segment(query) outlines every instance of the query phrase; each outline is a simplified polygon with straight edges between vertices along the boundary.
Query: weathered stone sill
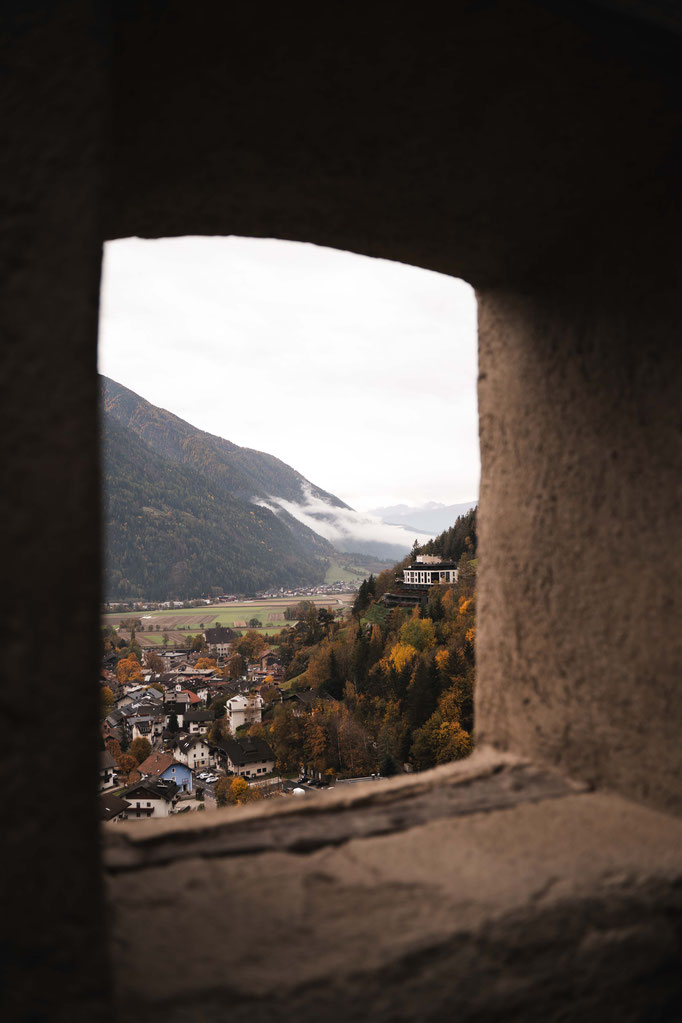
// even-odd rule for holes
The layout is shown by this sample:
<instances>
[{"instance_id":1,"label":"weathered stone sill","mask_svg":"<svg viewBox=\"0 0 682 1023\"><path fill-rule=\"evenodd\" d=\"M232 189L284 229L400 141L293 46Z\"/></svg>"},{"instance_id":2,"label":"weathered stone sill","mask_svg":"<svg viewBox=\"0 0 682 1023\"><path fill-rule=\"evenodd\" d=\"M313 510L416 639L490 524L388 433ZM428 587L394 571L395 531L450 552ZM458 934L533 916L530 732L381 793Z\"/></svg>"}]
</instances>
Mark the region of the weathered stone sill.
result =
<instances>
[{"instance_id":1,"label":"weathered stone sill","mask_svg":"<svg viewBox=\"0 0 682 1023\"><path fill-rule=\"evenodd\" d=\"M501 809L523 803L558 797L586 790L584 785L567 780L559 774L534 765L524 759L486 749L468 759L427 772L315 794L304 799L272 800L204 815L106 826L105 863L111 873L162 864L187 857L240 855L274 850L307 853L326 846L338 845L355 838L398 832L436 819Z\"/></svg>"},{"instance_id":2,"label":"weathered stone sill","mask_svg":"<svg viewBox=\"0 0 682 1023\"><path fill-rule=\"evenodd\" d=\"M118 1011L120 1020L208 1021L463 1020L676 1020L682 1017L682 982L679 965L682 912L682 822L609 794L587 792L547 770L511 757L482 751L467 761L431 772L298 801L275 801L193 819L110 827L104 837Z\"/></svg>"}]
</instances>

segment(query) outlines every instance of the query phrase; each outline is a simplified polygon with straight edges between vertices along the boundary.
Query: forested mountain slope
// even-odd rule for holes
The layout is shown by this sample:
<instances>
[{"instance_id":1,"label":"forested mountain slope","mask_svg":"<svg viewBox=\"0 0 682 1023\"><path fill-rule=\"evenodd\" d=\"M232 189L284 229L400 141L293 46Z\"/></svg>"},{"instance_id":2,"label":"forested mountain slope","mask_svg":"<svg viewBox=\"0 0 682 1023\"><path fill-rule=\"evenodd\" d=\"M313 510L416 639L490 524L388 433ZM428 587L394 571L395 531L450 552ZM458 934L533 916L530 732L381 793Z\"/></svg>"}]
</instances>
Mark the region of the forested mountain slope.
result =
<instances>
[{"instance_id":1,"label":"forested mountain slope","mask_svg":"<svg viewBox=\"0 0 682 1023\"><path fill-rule=\"evenodd\" d=\"M101 377L103 407L106 412L133 431L155 451L172 462L190 467L209 476L213 487L223 490L232 497L248 500L254 497L268 498L274 496L298 503L301 499L305 485L313 496L339 508L348 508L341 500L317 487L286 463L266 453L238 446L227 440L200 430L166 410L157 407L127 388L106 377Z\"/></svg>"},{"instance_id":2,"label":"forested mountain slope","mask_svg":"<svg viewBox=\"0 0 682 1023\"><path fill-rule=\"evenodd\" d=\"M105 593L107 600L135 596L153 599L182 598L207 593L212 589L247 593L265 587L317 583L323 580L328 558L335 553L330 543L283 511L276 515L251 500L276 494L298 500L303 483L330 503L344 507L337 498L311 486L298 472L271 456L237 446L196 429L112 381L102 377L102 417L105 544Z\"/></svg>"},{"instance_id":3,"label":"forested mountain slope","mask_svg":"<svg viewBox=\"0 0 682 1023\"><path fill-rule=\"evenodd\" d=\"M360 776L379 771L384 775L397 772L405 762L420 770L469 755L472 747L475 647L477 545L476 508L459 517L452 527L426 545L414 548L413 555L429 553L458 561L458 583L430 587L427 603L420 608L388 607L378 599L392 584L406 562L361 584L350 621L338 621L332 614L311 604L294 627L284 629L279 638L279 652L292 688L316 690L321 698L310 715L298 716L287 702L275 707L271 724L253 726L254 734L263 734L274 748L279 770L295 770L303 764L322 775Z\"/></svg>"}]
</instances>

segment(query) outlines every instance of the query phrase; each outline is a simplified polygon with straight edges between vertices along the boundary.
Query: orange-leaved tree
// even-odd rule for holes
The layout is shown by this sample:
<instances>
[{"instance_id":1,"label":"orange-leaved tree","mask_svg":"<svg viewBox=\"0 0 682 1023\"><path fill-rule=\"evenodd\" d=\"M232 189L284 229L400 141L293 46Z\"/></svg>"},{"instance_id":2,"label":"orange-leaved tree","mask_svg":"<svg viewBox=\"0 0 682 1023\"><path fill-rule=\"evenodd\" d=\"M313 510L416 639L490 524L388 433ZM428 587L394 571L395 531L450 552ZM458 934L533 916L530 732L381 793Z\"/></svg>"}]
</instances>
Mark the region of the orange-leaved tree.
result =
<instances>
[{"instance_id":1,"label":"orange-leaved tree","mask_svg":"<svg viewBox=\"0 0 682 1023\"><path fill-rule=\"evenodd\" d=\"M100 693L101 707L100 713L102 719L108 716L112 709L114 704L114 695L111 689L106 685L101 687Z\"/></svg>"},{"instance_id":2,"label":"orange-leaved tree","mask_svg":"<svg viewBox=\"0 0 682 1023\"><path fill-rule=\"evenodd\" d=\"M122 754L120 743L115 738L110 738L106 740L106 749L118 764L120 758Z\"/></svg>"},{"instance_id":3,"label":"orange-leaved tree","mask_svg":"<svg viewBox=\"0 0 682 1023\"><path fill-rule=\"evenodd\" d=\"M121 685L139 683L143 682L143 676L140 664L136 656L132 653L130 656L119 661L116 668L117 679Z\"/></svg>"},{"instance_id":4,"label":"orange-leaved tree","mask_svg":"<svg viewBox=\"0 0 682 1023\"><path fill-rule=\"evenodd\" d=\"M138 763L134 756L127 753L122 753L117 760L118 769L122 774L127 775L127 783L129 784L138 779L139 775L137 768Z\"/></svg>"},{"instance_id":5,"label":"orange-leaved tree","mask_svg":"<svg viewBox=\"0 0 682 1023\"><path fill-rule=\"evenodd\" d=\"M237 777L232 780L230 788L229 801L236 804L241 804L249 799L251 792L248 782L242 777Z\"/></svg>"},{"instance_id":6,"label":"orange-leaved tree","mask_svg":"<svg viewBox=\"0 0 682 1023\"><path fill-rule=\"evenodd\" d=\"M248 660L255 660L258 656L266 647L266 643L262 636L256 631L249 629L234 643L234 649Z\"/></svg>"}]
</instances>

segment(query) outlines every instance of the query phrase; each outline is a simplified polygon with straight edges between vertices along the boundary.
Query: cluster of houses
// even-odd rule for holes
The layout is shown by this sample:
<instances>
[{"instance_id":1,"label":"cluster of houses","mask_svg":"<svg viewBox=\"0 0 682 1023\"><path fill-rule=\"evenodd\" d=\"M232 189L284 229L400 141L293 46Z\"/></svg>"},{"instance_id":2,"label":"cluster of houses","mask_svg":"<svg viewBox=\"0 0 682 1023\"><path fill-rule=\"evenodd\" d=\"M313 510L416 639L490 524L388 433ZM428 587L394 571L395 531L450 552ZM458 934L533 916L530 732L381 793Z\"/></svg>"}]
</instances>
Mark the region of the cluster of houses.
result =
<instances>
[{"instance_id":1,"label":"cluster of houses","mask_svg":"<svg viewBox=\"0 0 682 1023\"><path fill-rule=\"evenodd\" d=\"M102 740L116 739L123 748L138 737L149 741L152 753L138 765L139 780L121 791L116 761L107 748L100 755L100 817L106 821L162 818L185 809L206 783L217 782L221 775L243 777L252 785L262 785L265 778L274 781L275 755L266 740L246 734L250 726L263 720L264 705L290 698L296 705L297 713L308 712L317 694L280 692L278 683L285 675L275 652L268 650L249 666L246 676L226 683L219 668L196 669L197 655L166 653L164 657L165 671L159 675L143 668L143 682L121 685L112 669L104 667L99 684L108 686L114 695L114 706L102 722ZM228 655L232 636L221 635L232 630L215 628L204 632L209 648L220 660ZM224 699L225 713L222 729L211 729L216 717L211 705L218 698Z\"/></svg>"},{"instance_id":2,"label":"cluster of houses","mask_svg":"<svg viewBox=\"0 0 682 1023\"><path fill-rule=\"evenodd\" d=\"M257 599L288 598L305 598L357 592L358 587L357 583L338 580L333 582L318 585L306 586L290 589L281 588L275 590L259 591L256 595Z\"/></svg>"}]
</instances>

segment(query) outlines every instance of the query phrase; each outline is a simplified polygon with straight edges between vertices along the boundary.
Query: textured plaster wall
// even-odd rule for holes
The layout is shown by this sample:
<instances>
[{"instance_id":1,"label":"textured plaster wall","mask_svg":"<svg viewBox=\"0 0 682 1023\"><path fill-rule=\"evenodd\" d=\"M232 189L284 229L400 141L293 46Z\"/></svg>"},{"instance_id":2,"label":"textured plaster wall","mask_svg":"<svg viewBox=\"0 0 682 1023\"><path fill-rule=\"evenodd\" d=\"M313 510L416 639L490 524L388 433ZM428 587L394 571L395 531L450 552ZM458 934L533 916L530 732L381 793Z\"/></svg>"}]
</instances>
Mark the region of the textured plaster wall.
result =
<instances>
[{"instance_id":1,"label":"textured plaster wall","mask_svg":"<svg viewBox=\"0 0 682 1023\"><path fill-rule=\"evenodd\" d=\"M681 425L682 363L676 326L679 284L669 288L663 275L654 302L648 285L633 278L613 295L606 284L598 307L576 291L541 302L503 293L480 294L480 373L479 396L483 474L481 493L477 721L478 738L558 765L570 774L676 811L682 809L682 753L678 735L682 706L682 631L679 626L682 609L682 438Z\"/></svg>"}]
</instances>

